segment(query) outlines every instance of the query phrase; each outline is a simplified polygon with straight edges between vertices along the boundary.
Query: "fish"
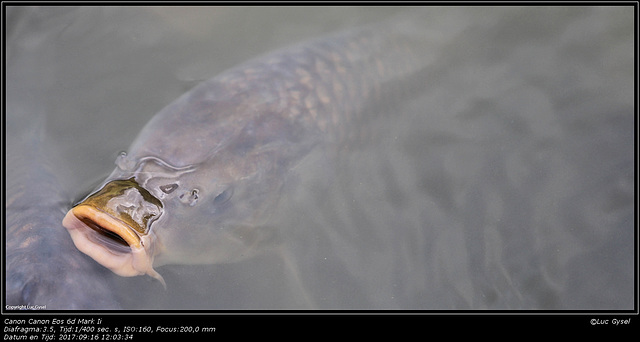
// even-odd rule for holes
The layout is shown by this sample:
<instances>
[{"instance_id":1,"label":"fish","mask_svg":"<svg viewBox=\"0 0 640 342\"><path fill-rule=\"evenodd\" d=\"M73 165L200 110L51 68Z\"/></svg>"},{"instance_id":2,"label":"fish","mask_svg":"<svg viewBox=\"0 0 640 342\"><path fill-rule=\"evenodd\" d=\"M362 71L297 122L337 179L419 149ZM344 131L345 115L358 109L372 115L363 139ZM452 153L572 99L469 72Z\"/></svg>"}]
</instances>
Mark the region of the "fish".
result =
<instances>
[{"instance_id":1,"label":"fish","mask_svg":"<svg viewBox=\"0 0 640 342\"><path fill-rule=\"evenodd\" d=\"M76 247L100 264L121 276L149 275L166 286L156 267L169 264L209 264L237 262L256 255L272 242L275 233L264 225L276 206L289 172L313 151L324 146L335 146L352 137L359 126L383 112L392 112L393 105L426 89L425 70L436 54L438 43L449 38L425 28L421 16L415 15L333 34L298 44L252 59L199 84L157 113L141 131L128 150L117 157L115 169L96 189L72 207L62 221Z\"/></svg>"},{"instance_id":2,"label":"fish","mask_svg":"<svg viewBox=\"0 0 640 342\"><path fill-rule=\"evenodd\" d=\"M5 208L6 216L5 246L6 250L6 291L5 310L70 310L121 309L107 270L76 249L65 230L60 223L69 204L69 196L60 185L60 178L54 165L55 153L45 144L44 115L29 120L30 128L15 126L9 116L8 127L21 139L7 141L7 150L22 152L7 154L7 178L12 181L7 183Z\"/></svg>"}]
</instances>

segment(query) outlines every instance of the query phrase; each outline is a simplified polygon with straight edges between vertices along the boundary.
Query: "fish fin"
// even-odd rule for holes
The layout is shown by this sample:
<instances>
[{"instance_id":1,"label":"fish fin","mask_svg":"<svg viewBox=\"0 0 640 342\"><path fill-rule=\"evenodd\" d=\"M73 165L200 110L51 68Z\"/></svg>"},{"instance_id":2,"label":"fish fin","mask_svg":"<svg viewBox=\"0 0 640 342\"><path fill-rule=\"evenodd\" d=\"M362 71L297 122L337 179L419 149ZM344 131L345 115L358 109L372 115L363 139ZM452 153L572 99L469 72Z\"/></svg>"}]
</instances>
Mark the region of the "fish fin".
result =
<instances>
[{"instance_id":1,"label":"fish fin","mask_svg":"<svg viewBox=\"0 0 640 342\"><path fill-rule=\"evenodd\" d=\"M300 269L293 254L289 250L284 248L279 248L277 253L282 260L284 264L286 273L285 275L289 278L293 288L298 295L296 298L300 298L303 300L299 304L306 308L317 309L317 305L306 289L304 285L303 281L300 275Z\"/></svg>"}]
</instances>

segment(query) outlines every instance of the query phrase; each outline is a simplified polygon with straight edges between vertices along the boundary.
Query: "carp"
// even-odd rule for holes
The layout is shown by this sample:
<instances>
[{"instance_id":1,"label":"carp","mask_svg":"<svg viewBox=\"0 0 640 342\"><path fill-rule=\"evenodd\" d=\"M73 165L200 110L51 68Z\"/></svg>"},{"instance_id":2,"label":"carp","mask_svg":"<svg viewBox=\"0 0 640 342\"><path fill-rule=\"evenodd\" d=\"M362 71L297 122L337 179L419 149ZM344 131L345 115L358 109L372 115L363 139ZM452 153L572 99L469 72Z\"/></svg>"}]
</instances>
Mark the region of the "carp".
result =
<instances>
[{"instance_id":1,"label":"carp","mask_svg":"<svg viewBox=\"0 0 640 342\"><path fill-rule=\"evenodd\" d=\"M79 252L69 240L68 235L60 225L68 205L68 194L60 186L60 180L53 161L55 154L43 143L45 134L43 127L44 116L40 116L29 122L30 127L22 127L9 117L8 125L22 140L7 140L9 150L23 152L7 155L7 161L12 167L7 168L8 179L13 180L7 185L6 210L6 306L9 310L106 309L119 309L120 305L114 292L107 271L85 255Z\"/></svg>"},{"instance_id":2,"label":"carp","mask_svg":"<svg viewBox=\"0 0 640 342\"><path fill-rule=\"evenodd\" d=\"M422 73L435 54L428 48L442 37L421 27L420 18L410 18L352 30L317 39L268 54L244 63L200 84L157 113L142 130L127 152L117 157L115 170L95 191L69 210L63 221L77 248L120 276L149 275L165 283L155 267L165 264L202 264L235 262L254 255L271 236L262 225L273 209L289 171L318 146L335 144L348 138L358 125L410 94L423 91L426 85Z\"/></svg>"}]
</instances>

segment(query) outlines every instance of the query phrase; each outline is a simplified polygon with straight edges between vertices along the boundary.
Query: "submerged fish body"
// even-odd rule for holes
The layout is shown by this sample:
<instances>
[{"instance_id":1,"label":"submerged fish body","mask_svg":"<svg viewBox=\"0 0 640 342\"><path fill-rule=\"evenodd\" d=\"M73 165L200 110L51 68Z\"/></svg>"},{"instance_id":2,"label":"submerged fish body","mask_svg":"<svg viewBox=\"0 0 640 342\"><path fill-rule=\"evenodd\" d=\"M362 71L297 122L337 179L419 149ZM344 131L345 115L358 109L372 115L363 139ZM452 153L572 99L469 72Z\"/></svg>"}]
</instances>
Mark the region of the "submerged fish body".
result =
<instances>
[{"instance_id":1,"label":"submerged fish body","mask_svg":"<svg viewBox=\"0 0 640 342\"><path fill-rule=\"evenodd\" d=\"M162 280L153 266L174 263L220 263L236 261L253 255L270 235L260 227L275 204L288 171L318 145L335 143L345 139L356 124L372 116L376 105L388 106L390 101L398 101L398 94L426 86L418 77L429 60L426 47L431 36L416 28L416 19L391 22L386 25L358 29L298 45L252 60L200 84L156 114L143 129L126 154L122 154L116 162L117 167L96 191L69 211L63 222L78 248L118 274L125 276L147 274Z\"/></svg>"},{"instance_id":2,"label":"submerged fish body","mask_svg":"<svg viewBox=\"0 0 640 342\"><path fill-rule=\"evenodd\" d=\"M24 152L8 154L6 160L11 167L7 169L8 177L11 181L7 183L5 208L6 212L6 262L5 266L6 284L5 310L16 310L116 309L120 308L106 270L78 251L68 237L60 222L65 215L64 210L68 202L66 193L60 188L60 180L52 166L53 154L43 142L42 116L29 122L33 126L23 130L18 128L10 121L8 126L15 131L19 131L20 141L7 141L9 150Z\"/></svg>"}]
</instances>

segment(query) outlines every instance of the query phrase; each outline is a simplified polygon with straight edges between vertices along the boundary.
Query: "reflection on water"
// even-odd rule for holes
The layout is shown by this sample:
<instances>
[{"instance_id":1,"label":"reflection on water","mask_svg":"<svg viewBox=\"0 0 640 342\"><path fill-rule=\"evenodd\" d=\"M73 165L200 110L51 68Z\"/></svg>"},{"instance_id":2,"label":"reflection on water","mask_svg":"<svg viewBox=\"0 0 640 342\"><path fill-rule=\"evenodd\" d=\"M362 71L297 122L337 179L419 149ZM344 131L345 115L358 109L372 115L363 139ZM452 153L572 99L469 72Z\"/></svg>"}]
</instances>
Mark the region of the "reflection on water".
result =
<instances>
[{"instance_id":1,"label":"reflection on water","mask_svg":"<svg viewBox=\"0 0 640 342\"><path fill-rule=\"evenodd\" d=\"M342 147L333 159L318 152L296 168L270 225L279 228L279 248L242 263L205 266L174 265L157 268L167 282L167 293L151 277L113 278L124 308L221 309L342 308L459 309L468 308L631 309L633 301L633 15L631 8L530 8L523 11L424 8L436 32L451 32L464 23L469 28L448 39L429 68L426 91L363 128L367 138ZM56 150L61 187L78 196L113 169L114 161L153 114L195 84L258 54L328 32L377 21L403 10L398 8L209 8L205 9L95 8L17 8L8 10L7 55L7 140L19 141L32 116L45 115L49 145ZM6 154L20 155L18 144Z\"/></svg>"}]
</instances>

